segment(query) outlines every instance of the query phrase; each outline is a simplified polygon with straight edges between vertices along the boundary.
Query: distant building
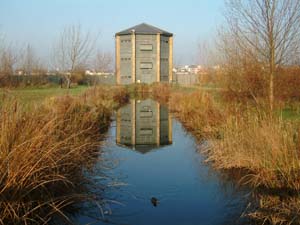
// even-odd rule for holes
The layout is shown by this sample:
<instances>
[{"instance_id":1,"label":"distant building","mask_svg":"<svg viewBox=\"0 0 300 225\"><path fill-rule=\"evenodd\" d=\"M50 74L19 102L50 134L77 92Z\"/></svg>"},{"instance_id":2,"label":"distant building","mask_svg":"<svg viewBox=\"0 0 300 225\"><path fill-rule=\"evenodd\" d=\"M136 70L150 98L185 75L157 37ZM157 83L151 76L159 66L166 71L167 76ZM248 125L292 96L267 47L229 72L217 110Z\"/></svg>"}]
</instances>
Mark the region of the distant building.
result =
<instances>
[{"instance_id":1,"label":"distant building","mask_svg":"<svg viewBox=\"0 0 300 225\"><path fill-rule=\"evenodd\" d=\"M191 65L189 66L188 67L188 72L192 73L193 74L198 74L201 70L202 67L199 65Z\"/></svg>"},{"instance_id":2,"label":"distant building","mask_svg":"<svg viewBox=\"0 0 300 225\"><path fill-rule=\"evenodd\" d=\"M25 71L21 69L17 69L16 71L15 69L15 75L21 75L19 76L26 74L23 72Z\"/></svg>"},{"instance_id":3,"label":"distant building","mask_svg":"<svg viewBox=\"0 0 300 225\"><path fill-rule=\"evenodd\" d=\"M113 73L105 72L98 71L92 70L86 70L85 73L85 75L96 76L113 76Z\"/></svg>"},{"instance_id":4,"label":"distant building","mask_svg":"<svg viewBox=\"0 0 300 225\"><path fill-rule=\"evenodd\" d=\"M116 79L118 84L144 83L163 82L170 82L173 78L172 74L173 62L173 34L150 25L143 23L138 25L117 33L115 34L116 44Z\"/></svg>"}]
</instances>

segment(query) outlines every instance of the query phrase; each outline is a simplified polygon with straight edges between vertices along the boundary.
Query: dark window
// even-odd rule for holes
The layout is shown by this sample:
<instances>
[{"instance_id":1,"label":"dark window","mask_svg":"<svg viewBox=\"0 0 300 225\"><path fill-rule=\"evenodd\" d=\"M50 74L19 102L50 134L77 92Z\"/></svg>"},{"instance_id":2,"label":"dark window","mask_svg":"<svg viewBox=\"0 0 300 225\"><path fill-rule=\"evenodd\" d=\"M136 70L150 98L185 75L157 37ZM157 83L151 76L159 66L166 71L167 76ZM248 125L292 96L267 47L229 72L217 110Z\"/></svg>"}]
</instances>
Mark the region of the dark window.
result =
<instances>
[{"instance_id":1,"label":"dark window","mask_svg":"<svg viewBox=\"0 0 300 225\"><path fill-rule=\"evenodd\" d=\"M125 57L127 58L121 58L121 61L130 61L132 59L129 57Z\"/></svg>"},{"instance_id":2,"label":"dark window","mask_svg":"<svg viewBox=\"0 0 300 225\"><path fill-rule=\"evenodd\" d=\"M153 135L153 129L151 128L141 128L139 134L142 136L149 136Z\"/></svg>"}]
</instances>

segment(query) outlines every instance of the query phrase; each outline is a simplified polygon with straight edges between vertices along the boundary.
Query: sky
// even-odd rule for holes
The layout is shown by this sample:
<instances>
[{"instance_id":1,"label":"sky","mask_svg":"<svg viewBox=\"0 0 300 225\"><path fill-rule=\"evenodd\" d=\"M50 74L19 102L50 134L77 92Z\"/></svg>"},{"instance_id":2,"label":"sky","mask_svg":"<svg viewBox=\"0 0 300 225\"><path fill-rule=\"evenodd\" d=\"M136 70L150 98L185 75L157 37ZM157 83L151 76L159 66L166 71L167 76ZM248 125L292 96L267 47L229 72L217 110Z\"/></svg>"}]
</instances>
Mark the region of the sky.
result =
<instances>
[{"instance_id":1,"label":"sky","mask_svg":"<svg viewBox=\"0 0 300 225\"><path fill-rule=\"evenodd\" d=\"M198 44L202 41L212 39L217 28L223 21L222 12L224 5L224 0L153 0L151 1L135 0L27 0L0 0L0 31L10 43L15 43L20 46L30 44L41 58L46 61L50 55L55 42L58 38L59 34L65 26L76 24L80 24L82 28L95 34L100 34L97 44L97 48L114 53L114 33L144 22L168 31L174 34L174 63L182 65L198 63L197 55L198 49Z\"/></svg>"}]
</instances>

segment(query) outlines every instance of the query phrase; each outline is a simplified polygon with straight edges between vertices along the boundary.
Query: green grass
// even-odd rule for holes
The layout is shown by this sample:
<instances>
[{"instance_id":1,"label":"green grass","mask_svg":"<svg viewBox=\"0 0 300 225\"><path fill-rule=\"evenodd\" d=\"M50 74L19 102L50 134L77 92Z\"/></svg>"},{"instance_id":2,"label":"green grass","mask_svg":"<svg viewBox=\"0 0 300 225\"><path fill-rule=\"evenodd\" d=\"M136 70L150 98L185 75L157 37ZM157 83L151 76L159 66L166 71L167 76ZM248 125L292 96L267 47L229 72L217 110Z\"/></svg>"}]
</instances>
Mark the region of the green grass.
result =
<instances>
[{"instance_id":1,"label":"green grass","mask_svg":"<svg viewBox=\"0 0 300 225\"><path fill-rule=\"evenodd\" d=\"M283 119L292 120L299 120L300 122L300 111L291 109L289 108L285 108L287 109L283 109L281 112L281 115Z\"/></svg>"},{"instance_id":2,"label":"green grass","mask_svg":"<svg viewBox=\"0 0 300 225\"><path fill-rule=\"evenodd\" d=\"M0 89L0 97L4 94L17 99L23 104L30 104L34 102L42 102L45 98L49 97L67 95L78 95L82 93L89 88L87 87L89 86L76 86L69 88L71 89L63 88L58 87L60 86L57 86L53 87L32 87L28 88L6 89Z\"/></svg>"}]
</instances>

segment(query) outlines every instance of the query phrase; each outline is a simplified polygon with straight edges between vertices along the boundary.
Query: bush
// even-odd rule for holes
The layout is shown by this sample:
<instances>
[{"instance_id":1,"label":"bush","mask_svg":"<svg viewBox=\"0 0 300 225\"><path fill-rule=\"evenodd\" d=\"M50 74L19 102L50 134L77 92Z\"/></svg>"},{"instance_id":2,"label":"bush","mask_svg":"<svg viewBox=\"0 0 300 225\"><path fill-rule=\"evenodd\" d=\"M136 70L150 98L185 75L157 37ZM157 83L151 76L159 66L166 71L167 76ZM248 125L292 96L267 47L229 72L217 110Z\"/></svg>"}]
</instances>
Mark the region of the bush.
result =
<instances>
[{"instance_id":1,"label":"bush","mask_svg":"<svg viewBox=\"0 0 300 225\"><path fill-rule=\"evenodd\" d=\"M274 92L275 98L280 100L287 101L299 101L300 99L300 67L292 67L288 68L279 68L277 72L277 74L275 78Z\"/></svg>"},{"instance_id":2,"label":"bush","mask_svg":"<svg viewBox=\"0 0 300 225\"><path fill-rule=\"evenodd\" d=\"M261 65L252 65L244 65L243 67L236 69L232 67L226 69L223 73L223 80L222 82L225 88L224 94L225 100L230 101L236 100L234 101L246 102L250 99L268 99L269 87L267 72L263 68ZM284 101L300 101L300 93L299 89L300 85L300 67L279 67L276 71L274 79L274 96L275 100Z\"/></svg>"},{"instance_id":3,"label":"bush","mask_svg":"<svg viewBox=\"0 0 300 225\"><path fill-rule=\"evenodd\" d=\"M31 75L6 75L4 76L0 76L0 87L13 87L13 88L17 87L36 86L41 86L51 84L60 84L60 79L64 79L61 76L57 75Z\"/></svg>"},{"instance_id":4,"label":"bush","mask_svg":"<svg viewBox=\"0 0 300 225\"><path fill-rule=\"evenodd\" d=\"M268 81L265 73L262 66L258 64L245 64L241 67L227 67L223 72L223 78L222 82L225 89L224 94L225 100L232 101L232 100L245 102L250 99L259 98L267 98L268 94Z\"/></svg>"}]
</instances>

